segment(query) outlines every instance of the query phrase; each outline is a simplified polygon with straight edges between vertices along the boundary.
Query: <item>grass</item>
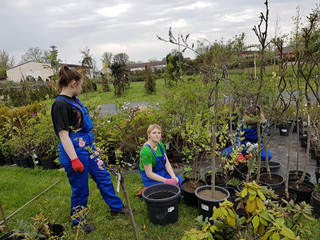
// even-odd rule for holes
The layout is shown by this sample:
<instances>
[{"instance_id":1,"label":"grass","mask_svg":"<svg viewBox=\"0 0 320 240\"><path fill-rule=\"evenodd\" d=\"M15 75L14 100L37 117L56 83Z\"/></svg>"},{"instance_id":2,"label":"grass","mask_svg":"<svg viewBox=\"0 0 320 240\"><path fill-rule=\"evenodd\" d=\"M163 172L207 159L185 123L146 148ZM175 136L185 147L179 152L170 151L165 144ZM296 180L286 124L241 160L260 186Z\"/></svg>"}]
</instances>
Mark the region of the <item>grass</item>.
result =
<instances>
[{"instance_id":1,"label":"grass","mask_svg":"<svg viewBox=\"0 0 320 240\"><path fill-rule=\"evenodd\" d=\"M45 189L60 179L61 181L55 186L28 205L18 213L7 221L11 230L17 228L21 220L30 224L34 223L32 219L42 212L50 221L59 218L57 222L64 225L66 230L65 235L66 239L75 239L76 235L76 231L71 228L71 220L69 213L71 191L66 174L56 170L26 169L5 166L0 168L1 182L0 181L1 197L1 201L6 216L11 214ZM139 173L129 173L126 178L127 188L130 199L131 205L137 212L134 217L137 225L139 239L180 239L183 235L185 230L191 229L194 225L194 220L197 216L197 209L179 203L179 219L176 223L165 226L156 226L150 223L145 202L141 199L135 196L143 187ZM112 239L134 239L130 218L126 216L120 216L116 218L111 217L108 207L102 198L99 191L91 178L89 180L90 195L88 202L90 209L88 217L88 222L93 224L97 227L97 231L89 235L91 240ZM88 239L88 235L82 233L78 239ZM124 200L122 190L118 195Z\"/></svg>"},{"instance_id":2,"label":"grass","mask_svg":"<svg viewBox=\"0 0 320 240\"><path fill-rule=\"evenodd\" d=\"M147 102L160 101L164 99L162 92L166 92L172 90L169 86L164 84L164 79L158 79L156 82L156 92L151 94L146 94L144 87L144 82L132 82L129 89L125 90L124 96L118 97L114 96L114 89L112 84L110 84L111 90L110 92L104 92L100 90L101 86L100 85L97 92L91 92L87 93L87 100L93 97L97 97L101 99L101 104L113 104L127 102ZM80 96L79 95L80 100L86 100L86 95L83 91Z\"/></svg>"}]
</instances>

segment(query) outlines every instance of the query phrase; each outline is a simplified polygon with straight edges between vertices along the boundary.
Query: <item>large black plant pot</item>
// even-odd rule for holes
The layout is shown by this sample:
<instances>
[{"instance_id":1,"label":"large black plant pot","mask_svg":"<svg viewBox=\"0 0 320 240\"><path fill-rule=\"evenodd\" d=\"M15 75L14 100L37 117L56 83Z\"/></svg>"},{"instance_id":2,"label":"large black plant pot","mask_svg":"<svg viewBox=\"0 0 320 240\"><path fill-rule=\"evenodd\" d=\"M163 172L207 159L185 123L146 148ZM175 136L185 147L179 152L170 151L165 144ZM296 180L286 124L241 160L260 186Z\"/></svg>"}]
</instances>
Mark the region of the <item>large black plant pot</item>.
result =
<instances>
[{"instance_id":1,"label":"large black plant pot","mask_svg":"<svg viewBox=\"0 0 320 240\"><path fill-rule=\"evenodd\" d=\"M192 180L187 180L185 179L181 184L181 189L183 197L183 201L186 205L191 206L197 207L197 198L195 194L195 192L186 191L185 188L185 184L191 181ZM205 186L206 184L203 180L199 179L197 183L198 186Z\"/></svg>"},{"instance_id":2,"label":"large black plant pot","mask_svg":"<svg viewBox=\"0 0 320 240\"><path fill-rule=\"evenodd\" d=\"M217 200L212 200L206 199L200 196L199 195L200 192L206 190L211 190L211 185L207 185L209 186L203 186L196 189L195 193L197 197L198 201L198 214L203 216L204 220L207 216L208 218L212 217L213 211L213 207L219 208L219 203L223 202L224 200L229 198L230 197L230 193L224 188L216 186L214 190L222 192L226 194L226 198Z\"/></svg>"},{"instance_id":3,"label":"large black plant pot","mask_svg":"<svg viewBox=\"0 0 320 240\"><path fill-rule=\"evenodd\" d=\"M320 190L315 190L317 191L313 191L311 195L313 204L313 213L315 216L319 218L320 216L320 198L319 200L320 194Z\"/></svg>"},{"instance_id":4,"label":"large black plant pot","mask_svg":"<svg viewBox=\"0 0 320 240\"><path fill-rule=\"evenodd\" d=\"M306 203L310 203L311 195L315 188L315 185L312 183L308 181L304 181L299 185L300 189L293 187L293 184L297 182L296 180L289 180L289 184L288 188L293 191L297 194L297 198L296 202L299 203L305 201Z\"/></svg>"},{"instance_id":5,"label":"large black plant pot","mask_svg":"<svg viewBox=\"0 0 320 240\"><path fill-rule=\"evenodd\" d=\"M20 162L22 167L25 168L29 168L33 169L34 167L33 158L30 156L22 158L21 157Z\"/></svg>"},{"instance_id":6,"label":"large black plant pot","mask_svg":"<svg viewBox=\"0 0 320 240\"><path fill-rule=\"evenodd\" d=\"M166 225L178 221L178 203L181 191L179 187L171 184L157 184L147 188L142 192L142 196L145 201L147 205L148 214L150 222L156 225Z\"/></svg>"},{"instance_id":7,"label":"large black plant pot","mask_svg":"<svg viewBox=\"0 0 320 240\"><path fill-rule=\"evenodd\" d=\"M56 156L47 155L49 156L44 156L41 158L40 159L41 165L42 165L44 170L54 169L58 167L57 166L55 162L54 161L56 158Z\"/></svg>"},{"instance_id":8,"label":"large black plant pot","mask_svg":"<svg viewBox=\"0 0 320 240\"><path fill-rule=\"evenodd\" d=\"M269 185L270 185L273 190L279 188L281 188L283 186L284 182L284 177L280 175L275 173L271 173L271 179L275 179L275 178L279 180L279 182L278 183L274 183L264 182L266 181L268 181L268 173L261 173L260 177L260 181L261 183L265 183ZM264 181L261 178L263 177Z\"/></svg>"},{"instance_id":9,"label":"large black plant pot","mask_svg":"<svg viewBox=\"0 0 320 240\"><path fill-rule=\"evenodd\" d=\"M228 175L229 178L234 178L232 177L239 179L239 180L243 180L242 176L243 174L244 173L248 171L248 168L246 164L240 163L239 165L234 167L233 170L232 169L229 173L229 177Z\"/></svg>"},{"instance_id":10,"label":"large black plant pot","mask_svg":"<svg viewBox=\"0 0 320 240\"><path fill-rule=\"evenodd\" d=\"M290 170L289 173L289 180L298 180L302 177L303 171L299 171L298 170L298 174L296 174L297 171L295 170ZM307 171L304 181L310 181L311 179L311 173L310 175Z\"/></svg>"},{"instance_id":11,"label":"large black plant pot","mask_svg":"<svg viewBox=\"0 0 320 240\"><path fill-rule=\"evenodd\" d=\"M225 186L225 182L223 174L220 172L216 172L215 175L215 185L218 186ZM211 173L206 173L205 176L205 181L207 185L211 185L212 175Z\"/></svg>"},{"instance_id":12,"label":"large black plant pot","mask_svg":"<svg viewBox=\"0 0 320 240\"><path fill-rule=\"evenodd\" d=\"M269 168L272 173L278 173L282 165L281 163L272 161L269 161ZM267 172L266 163L265 161L261 161L261 173L263 173Z\"/></svg>"}]
</instances>

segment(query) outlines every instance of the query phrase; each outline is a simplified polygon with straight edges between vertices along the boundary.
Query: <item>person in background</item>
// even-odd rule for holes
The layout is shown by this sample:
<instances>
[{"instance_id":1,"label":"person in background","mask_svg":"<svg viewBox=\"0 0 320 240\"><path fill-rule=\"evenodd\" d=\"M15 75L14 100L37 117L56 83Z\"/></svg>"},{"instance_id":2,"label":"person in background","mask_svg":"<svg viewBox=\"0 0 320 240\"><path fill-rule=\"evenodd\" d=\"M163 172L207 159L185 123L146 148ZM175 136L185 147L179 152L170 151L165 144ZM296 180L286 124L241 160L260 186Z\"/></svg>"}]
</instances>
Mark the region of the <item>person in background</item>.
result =
<instances>
[{"instance_id":1,"label":"person in background","mask_svg":"<svg viewBox=\"0 0 320 240\"><path fill-rule=\"evenodd\" d=\"M104 168L104 164L99 157L99 152L95 149L94 140L94 136L91 130L93 127L93 123L91 119L87 108L76 98L80 93L82 89L83 79L81 74L65 65L60 68L58 81L58 85L61 91L52 106L51 113L55 133L60 138L59 149L59 159L67 174L72 191L71 202L71 216L74 216L75 208L82 207L87 208L87 200L89 195L88 176L89 173L97 185L104 200L110 207L112 216L116 216L119 214L129 215L129 210L125 208L121 199L116 195L109 172ZM83 219L73 218L73 225L75 226L81 223L84 231L88 233L95 230L94 225L84 224L86 215Z\"/></svg>"},{"instance_id":2,"label":"person in background","mask_svg":"<svg viewBox=\"0 0 320 240\"><path fill-rule=\"evenodd\" d=\"M140 171L142 181L145 187L148 187L157 184L164 183L176 185L181 187L182 177L176 176L168 159L166 155L166 151L164 145L161 141L161 135L162 131L160 126L156 124L153 124L148 127L147 131L148 137L148 141L144 145L140 153L140 166L139 173Z\"/></svg>"}]
</instances>

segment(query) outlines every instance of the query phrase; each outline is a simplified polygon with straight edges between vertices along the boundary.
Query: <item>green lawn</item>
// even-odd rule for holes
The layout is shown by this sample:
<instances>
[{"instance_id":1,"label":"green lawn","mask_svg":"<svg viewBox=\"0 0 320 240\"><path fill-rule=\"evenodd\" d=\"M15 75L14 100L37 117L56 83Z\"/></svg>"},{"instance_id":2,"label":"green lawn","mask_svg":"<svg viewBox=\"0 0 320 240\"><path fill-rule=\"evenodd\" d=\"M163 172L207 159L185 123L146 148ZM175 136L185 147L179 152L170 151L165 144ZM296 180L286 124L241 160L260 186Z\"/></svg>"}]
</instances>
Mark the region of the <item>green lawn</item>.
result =
<instances>
[{"instance_id":1,"label":"green lawn","mask_svg":"<svg viewBox=\"0 0 320 240\"><path fill-rule=\"evenodd\" d=\"M69 213L71 190L65 173L57 170L25 169L14 167L0 167L0 173L1 177L0 186L1 201L6 217L12 213L59 179L62 181L28 205L22 210L8 221L10 230L18 227L21 220L31 224L33 223L32 218L41 213L45 215L50 220L54 220L58 218L58 223L63 224L66 229L66 239L75 239L76 231L71 229L71 220ZM138 228L139 239L180 239L183 235L185 230L191 229L194 225L194 220L197 216L197 209L179 203L179 220L175 224L164 226L155 226L149 222L147 210L145 202L141 199L135 196L143 187L139 174L133 173L126 176L127 188L130 199L131 205L136 211L134 217ZM93 224L97 227L97 231L89 235L84 234L80 235L78 239L94 239L98 240L113 239L134 239L130 218L125 216L121 216L114 218L110 217L109 209L103 200L98 189L92 179L90 179L90 195L88 203L90 207L90 211L88 217L88 222ZM122 190L119 195L124 200Z\"/></svg>"}]
</instances>

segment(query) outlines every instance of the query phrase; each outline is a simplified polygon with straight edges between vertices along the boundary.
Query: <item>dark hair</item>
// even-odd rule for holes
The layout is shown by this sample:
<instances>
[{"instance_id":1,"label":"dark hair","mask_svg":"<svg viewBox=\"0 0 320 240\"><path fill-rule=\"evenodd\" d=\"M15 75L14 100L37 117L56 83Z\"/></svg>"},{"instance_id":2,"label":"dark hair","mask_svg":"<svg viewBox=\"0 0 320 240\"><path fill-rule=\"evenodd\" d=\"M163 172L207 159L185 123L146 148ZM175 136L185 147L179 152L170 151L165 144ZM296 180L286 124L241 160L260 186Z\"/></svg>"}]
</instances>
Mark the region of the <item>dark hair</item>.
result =
<instances>
[{"instance_id":1,"label":"dark hair","mask_svg":"<svg viewBox=\"0 0 320 240\"><path fill-rule=\"evenodd\" d=\"M77 82L81 80L82 79L82 75L80 73L73 69L71 69L66 65L62 65L59 72L58 85L61 90L64 87L68 86L69 83L73 80L74 80Z\"/></svg>"},{"instance_id":2,"label":"dark hair","mask_svg":"<svg viewBox=\"0 0 320 240\"><path fill-rule=\"evenodd\" d=\"M250 117L259 116L259 118L261 122L265 121L264 112L263 114L262 108L258 105L254 106L250 106L248 107L244 110L244 114L246 114L250 116Z\"/></svg>"}]
</instances>

